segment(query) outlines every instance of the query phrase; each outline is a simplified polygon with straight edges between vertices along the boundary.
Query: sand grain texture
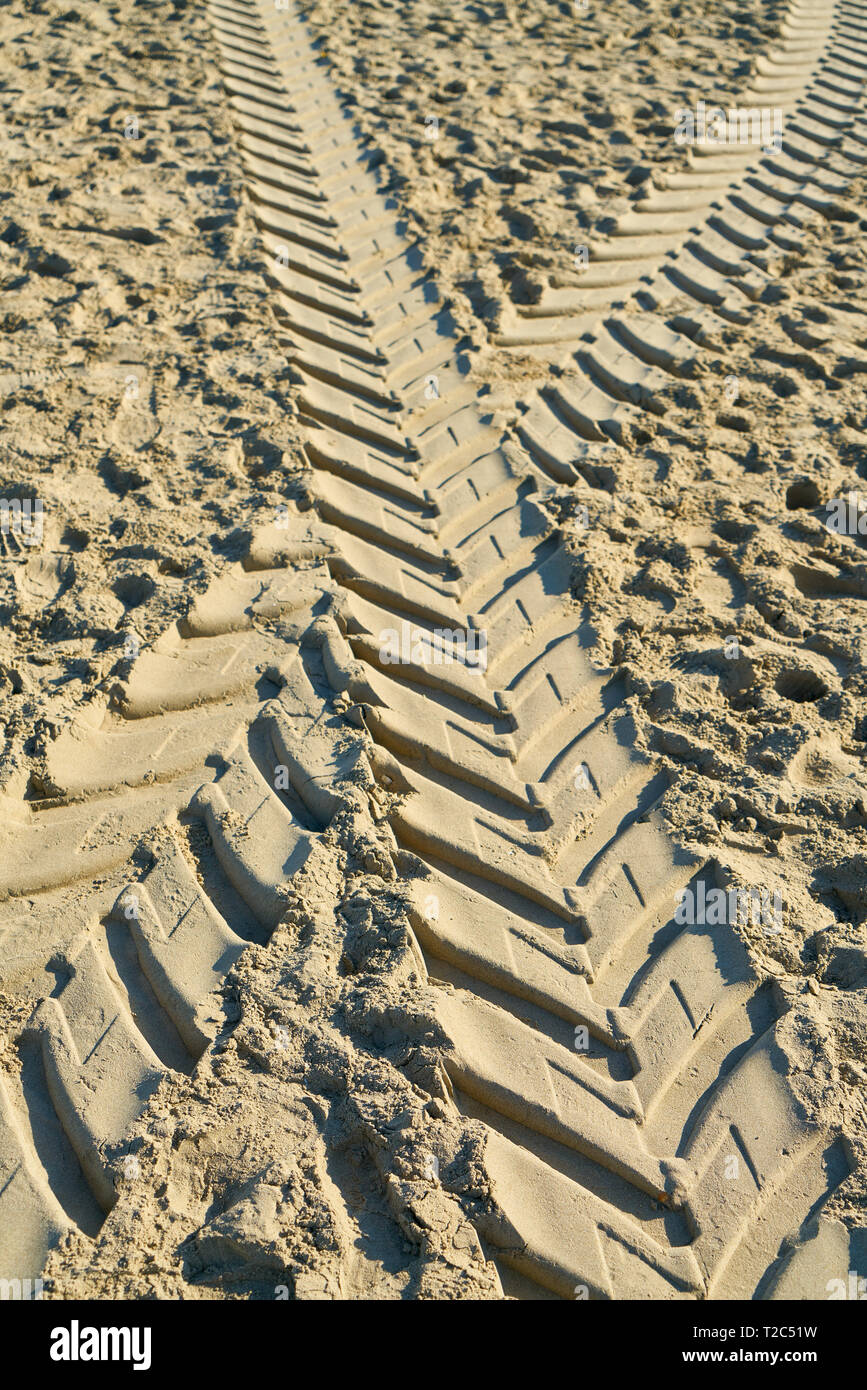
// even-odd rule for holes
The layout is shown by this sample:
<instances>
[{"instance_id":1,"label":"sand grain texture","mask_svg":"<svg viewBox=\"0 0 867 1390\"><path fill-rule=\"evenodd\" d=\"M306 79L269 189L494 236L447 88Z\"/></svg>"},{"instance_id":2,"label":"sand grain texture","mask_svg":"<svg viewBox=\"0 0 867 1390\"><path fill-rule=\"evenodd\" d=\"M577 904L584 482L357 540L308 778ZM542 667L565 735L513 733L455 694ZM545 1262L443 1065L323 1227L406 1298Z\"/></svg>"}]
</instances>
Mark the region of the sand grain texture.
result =
<instances>
[{"instance_id":1,"label":"sand grain texture","mask_svg":"<svg viewBox=\"0 0 867 1390\"><path fill-rule=\"evenodd\" d=\"M150 147L115 137L124 176L99 178L77 259L36 201L2 237L22 281L17 371L44 372L4 398L13 439L6 488L38 486L49 502L42 546L7 557L6 760L0 918L4 1033L0 1109L0 1276L46 1275L50 1297L816 1299L863 1262L865 1023L863 544L826 528L824 503L862 477L863 99L864 6L714 16L683 6L660 36L591 9L576 30L566 7L479 6L443 18L425 6L335 5L323 47L321 9L214 0L204 18L182 6L151 7L132 32L110 8L68 81L96 84L88 62L155 60L158 81L120 114L179 109ZM715 73L722 92L785 91L787 133L780 153L693 158L648 144L669 111ZM676 895L753 886L781 892L781 927L677 922ZM485 632L486 664L386 662L381 634L407 625L436 651L466 630ZM594 283L556 272L578 213L564 191L606 206L584 220ZM446 92L467 128L425 145L418 121ZM420 36L432 63L425 91L397 81L405 36ZM51 46L70 13L48 7L7 19ZM177 73L152 45L156 10L180 30ZM482 99L479 62L499 71L501 110ZM599 104L599 75L616 55L620 95ZM54 297L52 281L96 275L99 308L79 281ZM587 178L549 181L580 149ZM549 210L556 226L537 257L526 254ZM564 122L571 90L597 122ZM59 206L81 197L91 169L83 162ZM537 47L523 58L504 42L519 27ZM143 206L116 212L135 181Z\"/></svg>"}]
</instances>

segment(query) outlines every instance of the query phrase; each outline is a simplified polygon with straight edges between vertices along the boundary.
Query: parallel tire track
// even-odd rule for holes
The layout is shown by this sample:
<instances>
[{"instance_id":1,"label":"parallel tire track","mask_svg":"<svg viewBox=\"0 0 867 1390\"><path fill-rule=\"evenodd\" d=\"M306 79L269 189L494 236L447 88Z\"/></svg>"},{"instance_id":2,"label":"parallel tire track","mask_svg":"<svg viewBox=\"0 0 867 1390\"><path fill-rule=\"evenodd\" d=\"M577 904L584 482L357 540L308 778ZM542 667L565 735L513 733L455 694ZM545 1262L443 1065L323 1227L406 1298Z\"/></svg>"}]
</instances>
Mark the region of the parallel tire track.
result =
<instances>
[{"instance_id":1,"label":"parallel tire track","mask_svg":"<svg viewBox=\"0 0 867 1390\"><path fill-rule=\"evenodd\" d=\"M704 348L714 346L715 329L748 321L750 306L773 281L762 265L762 253L798 252L806 210L827 214L838 211L850 180L867 162L867 126L864 119L864 85L867 74L867 8L858 0L816 5L793 3L786 12L780 47L759 62L754 89L743 94L737 106L764 116L779 108L784 119L780 149L764 152L751 145L691 148L689 171L665 176L664 185L618 220L608 243L589 246L589 267L575 286L551 289L500 334L501 345L531 352L570 369L569 380L533 394L515 428L539 467L555 480L593 479L593 463L607 443L625 441L645 410L663 417L670 386L694 376Z\"/></svg>"},{"instance_id":2,"label":"parallel tire track","mask_svg":"<svg viewBox=\"0 0 867 1390\"><path fill-rule=\"evenodd\" d=\"M667 841L654 808L664 786L634 750L615 687L590 666L563 549L538 500L547 478L489 429L460 367L452 324L418 250L406 242L297 15L221 0L210 8L263 239L281 266L277 291L307 423L319 534L333 550L325 563L344 591L322 647L329 680L375 739L374 773L407 797L392 819L399 864L414 883L414 925L432 977L444 982L440 1018L453 1047L446 1061L459 1105L488 1126L487 1158L503 1214L482 1229L519 1281L569 1296L577 1283L602 1296L730 1296L759 1290L782 1245L848 1168L842 1150L806 1124L781 1074L773 1028L779 1005L757 983L735 935L673 925L674 891L709 869L686 861ZM487 633L488 669L390 660L386 635L408 630L435 652L438 629ZM576 1025L587 1027L595 1042L586 1058L570 1046ZM733 1149L745 1179L732 1187L722 1171ZM258 563L274 560L263 543Z\"/></svg>"},{"instance_id":3,"label":"parallel tire track","mask_svg":"<svg viewBox=\"0 0 867 1390\"><path fill-rule=\"evenodd\" d=\"M736 109L744 114L729 143L687 142L688 170L662 175L662 184L615 222L608 241L588 245L588 270L571 277L557 277L534 306L517 306L499 338L501 345L535 349L560 356L597 331L606 309L635 296L641 283L655 285L670 298L677 292L692 296L697 304L718 303L733 291L725 279L747 270L739 264L746 255L764 244L797 245L798 208L833 194L835 179L822 183L831 153L835 156L831 171L843 181L862 161L863 136L858 128L864 73L865 10L858 0L824 0L818 5L793 0L782 21L780 45L758 59L753 86L739 95ZM773 131L776 112L782 117L781 140L765 140Z\"/></svg>"},{"instance_id":4,"label":"parallel tire track","mask_svg":"<svg viewBox=\"0 0 867 1390\"><path fill-rule=\"evenodd\" d=\"M264 940L283 913L285 886L344 799L343 778L375 797L378 785L402 797L391 819L394 859L412 901L411 917L449 1047L444 1060L458 1109L480 1122L495 1205L477 1221L509 1291L521 1296L652 1298L771 1296L797 1265L823 1290L828 1257L809 1224L849 1165L840 1140L807 1122L788 1085L774 1031L782 1003L756 979L745 950L728 927L678 927L671 918L676 890L714 875L669 843L657 807L666 782L636 751L616 683L591 665L564 547L542 504L549 472L500 438L481 412L435 283L377 186L369 161L297 14L239 0L214 0L209 11L297 386L312 478L309 510L294 509L252 538L247 558L196 604L186 620L137 661L101 720L68 730L50 749L44 798L3 831L4 988L34 996L17 1070L0 1081L0 1272L35 1273L50 1243L74 1222L93 1233L111 1203L126 1132L167 1070L192 1069L216 1028L212 991L249 940ZM348 750L321 721L326 689L335 708L370 737ZM50 992L15 945L26 936L52 944ZM487 662L447 661L470 635L485 633ZM428 659L395 660L406 641Z\"/></svg>"}]
</instances>

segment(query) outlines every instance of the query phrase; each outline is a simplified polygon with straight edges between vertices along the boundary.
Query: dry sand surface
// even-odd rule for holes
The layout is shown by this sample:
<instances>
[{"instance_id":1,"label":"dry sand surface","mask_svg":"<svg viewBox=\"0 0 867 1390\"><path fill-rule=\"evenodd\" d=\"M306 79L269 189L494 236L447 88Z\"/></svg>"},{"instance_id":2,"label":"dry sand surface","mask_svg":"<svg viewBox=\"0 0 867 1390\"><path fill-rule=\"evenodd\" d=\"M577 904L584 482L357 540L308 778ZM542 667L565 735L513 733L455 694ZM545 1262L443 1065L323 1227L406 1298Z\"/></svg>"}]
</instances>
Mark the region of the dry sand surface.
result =
<instances>
[{"instance_id":1,"label":"dry sand surface","mask_svg":"<svg viewBox=\"0 0 867 1390\"><path fill-rule=\"evenodd\" d=\"M863 373L867 372L867 0L653 4L398 0L0 1L0 230L1 322L0 627L0 1280L41 1280L48 1299L830 1299L867 1274L867 621L867 462ZM780 114L778 142L677 143L677 113L701 104Z\"/></svg>"}]
</instances>

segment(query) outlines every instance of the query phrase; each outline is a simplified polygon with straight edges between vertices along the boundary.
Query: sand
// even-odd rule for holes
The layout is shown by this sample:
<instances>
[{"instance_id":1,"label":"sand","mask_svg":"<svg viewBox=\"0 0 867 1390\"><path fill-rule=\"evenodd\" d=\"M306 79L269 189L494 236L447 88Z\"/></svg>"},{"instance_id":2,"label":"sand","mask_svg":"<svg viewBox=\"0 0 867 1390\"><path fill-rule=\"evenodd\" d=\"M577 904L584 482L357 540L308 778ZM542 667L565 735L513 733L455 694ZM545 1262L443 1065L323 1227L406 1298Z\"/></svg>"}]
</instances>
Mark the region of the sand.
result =
<instances>
[{"instance_id":1,"label":"sand","mask_svg":"<svg viewBox=\"0 0 867 1390\"><path fill-rule=\"evenodd\" d=\"M0 1280L43 1279L44 1297L255 1299L831 1299L862 1266L867 1064L865 558L862 372L866 369L862 68L867 9L534 4L312 3L116 4L78 9L46 2L0 8L7 72L2 88L3 500L32 505L2 536L2 851L0 866ZM782 110L783 148L695 149L674 142L675 113L699 103Z\"/></svg>"}]
</instances>

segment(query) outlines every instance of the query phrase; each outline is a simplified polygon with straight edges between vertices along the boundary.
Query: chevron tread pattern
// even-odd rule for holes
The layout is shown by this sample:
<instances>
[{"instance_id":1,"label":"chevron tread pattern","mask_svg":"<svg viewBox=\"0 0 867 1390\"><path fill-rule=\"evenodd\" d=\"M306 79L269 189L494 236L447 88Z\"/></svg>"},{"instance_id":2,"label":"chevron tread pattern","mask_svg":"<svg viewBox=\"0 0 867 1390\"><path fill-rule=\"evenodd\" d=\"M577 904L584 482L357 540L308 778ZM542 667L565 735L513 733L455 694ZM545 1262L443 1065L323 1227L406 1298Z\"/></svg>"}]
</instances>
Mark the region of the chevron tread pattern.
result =
<instances>
[{"instance_id":1,"label":"chevron tread pattern","mask_svg":"<svg viewBox=\"0 0 867 1390\"><path fill-rule=\"evenodd\" d=\"M616 439L623 410L664 409L659 382L690 372L697 345L644 312L607 322L579 356L588 386L563 385L523 417L524 451L502 437L480 409L447 307L389 202L298 13L246 0L216 0L208 6L253 205L269 260L283 347L296 369L312 502L252 536L247 557L195 603L186 619L139 658L98 719L69 729L51 747L44 798L3 829L2 924L26 909L48 937L69 885L77 885L77 914L54 961L59 987L38 995L22 1042L22 1080L0 1087L0 1270L38 1269L46 1248L73 1222L93 1231L110 1205L125 1133L167 1071L193 1068L216 1028L213 992L248 942L265 940L284 912L285 888L342 802L341 780L401 795L390 821L394 857L449 1046L444 1062L457 1108L480 1124L496 1210L478 1225L507 1290L526 1297L681 1298L774 1296L783 1249L849 1170L839 1139L808 1124L786 1081L774 1032L781 1005L756 978L744 948L729 929L675 924L675 893L712 872L670 843L657 806L667 783L638 752L616 681L592 665L563 543L543 504L550 481L576 477L573 441ZM682 249L648 292L661 305L676 265L701 284L708 313L730 303L722 252L691 272L685 239L706 194L733 187L712 225L736 268L745 242L768 237L798 196L831 196L852 154L854 0L810 33L792 6L781 52L760 66L760 83L785 82L797 118L768 187L743 196L748 174L698 161L707 184L674 188L617 230L616 244L677 240ZM826 42L821 71L837 84L834 116L810 96L816 43ZM321 727L328 706L366 734L347 750ZM625 284L620 260L590 290ZM561 297L553 317L569 324L572 301Z\"/></svg>"}]
</instances>

